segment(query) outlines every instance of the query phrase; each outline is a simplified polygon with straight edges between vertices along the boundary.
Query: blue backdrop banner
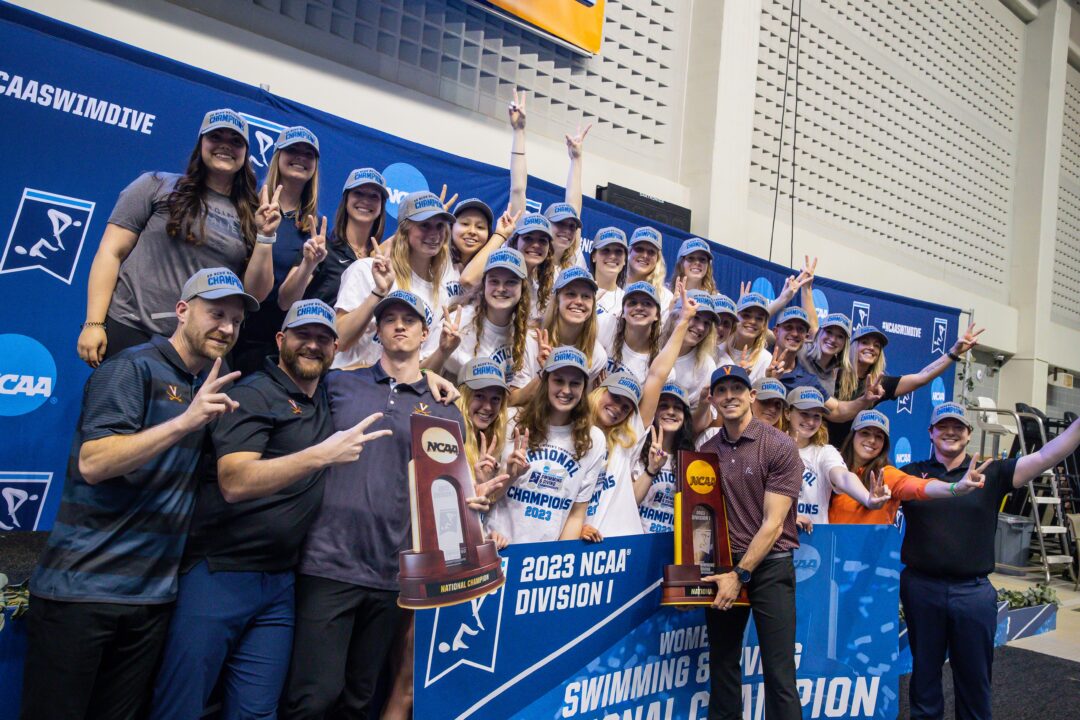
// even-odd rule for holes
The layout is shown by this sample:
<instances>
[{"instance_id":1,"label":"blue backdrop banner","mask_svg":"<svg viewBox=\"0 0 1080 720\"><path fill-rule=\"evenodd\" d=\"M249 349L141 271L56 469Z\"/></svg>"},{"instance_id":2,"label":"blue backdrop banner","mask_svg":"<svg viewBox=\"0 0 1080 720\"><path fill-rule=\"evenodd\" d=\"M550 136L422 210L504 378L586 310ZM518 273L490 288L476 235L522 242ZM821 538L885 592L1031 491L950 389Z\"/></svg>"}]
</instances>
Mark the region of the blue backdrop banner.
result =
<instances>
[{"instance_id":1,"label":"blue backdrop banner","mask_svg":"<svg viewBox=\"0 0 1080 720\"><path fill-rule=\"evenodd\" d=\"M709 652L703 610L681 611L659 606L662 566L672 561L672 534L611 538L596 546L575 542L512 545L503 552L507 583L497 592L460 605L415 613L415 718L582 718L590 720L706 718L708 703ZM806 536L795 556L797 583L796 651L798 686L804 718L833 717L896 718L898 703L897 651L900 535L893 526L822 525ZM751 621L743 650L743 718L763 718L764 687L758 642Z\"/></svg>"},{"instance_id":2,"label":"blue backdrop banner","mask_svg":"<svg viewBox=\"0 0 1080 720\"><path fill-rule=\"evenodd\" d=\"M407 192L449 186L450 193L480 197L496 208L505 208L510 193L507 170L424 147L262 91L101 37L0 2L0 31L4 40L0 63L0 126L8 170L0 178L0 342L0 529L50 529L55 516L83 386L90 370L76 356L76 339L85 316L88 272L118 192L145 170L182 171L205 110L231 106L249 120L253 167L262 178L278 131L285 125L304 124L321 138L322 214L333 216L342 183L349 169L369 165L383 172L391 189L388 230L393 230L398 202ZM814 291L818 309L852 313L857 324L875 323L889 335L890 373L912 372L947 351L957 332L958 311L819 278ZM883 408L892 417L896 464L928 454L927 421L932 406L951 396L951 370L932 385ZM773 297L789 270L714 243L716 274L721 291L735 298L740 281L753 281L754 289ZM586 198L583 214L585 238L603 226L616 225L628 232L650 222L624 210ZM528 196L533 207L562 199L562 188L530 178ZM669 268L686 233L660 225Z\"/></svg>"}]
</instances>

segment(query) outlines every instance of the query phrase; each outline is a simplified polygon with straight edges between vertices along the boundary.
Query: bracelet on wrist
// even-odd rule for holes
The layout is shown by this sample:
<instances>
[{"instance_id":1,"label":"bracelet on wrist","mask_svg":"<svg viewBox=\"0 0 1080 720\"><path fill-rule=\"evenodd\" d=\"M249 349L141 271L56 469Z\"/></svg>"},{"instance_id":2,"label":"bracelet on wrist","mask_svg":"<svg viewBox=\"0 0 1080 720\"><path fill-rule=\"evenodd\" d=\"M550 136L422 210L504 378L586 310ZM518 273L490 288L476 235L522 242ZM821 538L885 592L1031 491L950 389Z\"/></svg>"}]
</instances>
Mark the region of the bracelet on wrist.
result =
<instances>
[{"instance_id":1,"label":"bracelet on wrist","mask_svg":"<svg viewBox=\"0 0 1080 720\"><path fill-rule=\"evenodd\" d=\"M654 472L646 465L645 470L646 474L650 477L653 478L657 477L662 470L662 467L658 469Z\"/></svg>"},{"instance_id":2,"label":"bracelet on wrist","mask_svg":"<svg viewBox=\"0 0 1080 720\"><path fill-rule=\"evenodd\" d=\"M92 327L96 327L105 328L107 324L103 321L88 321L81 324L82 328Z\"/></svg>"},{"instance_id":3,"label":"bracelet on wrist","mask_svg":"<svg viewBox=\"0 0 1080 720\"><path fill-rule=\"evenodd\" d=\"M947 353L948 357L955 362L961 362L961 356L955 353L950 349Z\"/></svg>"},{"instance_id":4,"label":"bracelet on wrist","mask_svg":"<svg viewBox=\"0 0 1080 720\"><path fill-rule=\"evenodd\" d=\"M499 232L494 232L493 231L492 236L497 236L503 238L504 241L507 240L507 236Z\"/></svg>"},{"instance_id":5,"label":"bracelet on wrist","mask_svg":"<svg viewBox=\"0 0 1080 720\"><path fill-rule=\"evenodd\" d=\"M511 154L516 155L520 155L524 156L526 153L522 151L521 152L517 151L511 151Z\"/></svg>"},{"instance_id":6,"label":"bracelet on wrist","mask_svg":"<svg viewBox=\"0 0 1080 720\"><path fill-rule=\"evenodd\" d=\"M954 482L949 485L949 490L951 495L955 497L955 496L957 496L956 488L957 484L958 483Z\"/></svg>"},{"instance_id":7,"label":"bracelet on wrist","mask_svg":"<svg viewBox=\"0 0 1080 720\"><path fill-rule=\"evenodd\" d=\"M384 299L386 296L384 292L384 294L380 294L372 290L370 294L380 299Z\"/></svg>"},{"instance_id":8,"label":"bracelet on wrist","mask_svg":"<svg viewBox=\"0 0 1080 720\"><path fill-rule=\"evenodd\" d=\"M268 235L258 234L256 238L256 243L266 245L273 245L276 241L276 234L272 235Z\"/></svg>"}]
</instances>

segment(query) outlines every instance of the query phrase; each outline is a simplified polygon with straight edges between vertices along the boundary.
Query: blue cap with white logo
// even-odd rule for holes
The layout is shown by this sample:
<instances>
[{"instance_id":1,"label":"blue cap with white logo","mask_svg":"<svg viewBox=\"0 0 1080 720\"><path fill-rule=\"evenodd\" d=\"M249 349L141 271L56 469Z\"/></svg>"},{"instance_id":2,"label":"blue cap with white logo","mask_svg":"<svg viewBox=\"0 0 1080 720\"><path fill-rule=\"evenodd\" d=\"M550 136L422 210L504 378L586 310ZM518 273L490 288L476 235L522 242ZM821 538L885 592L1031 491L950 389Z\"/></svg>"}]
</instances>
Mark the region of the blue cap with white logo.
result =
<instances>
[{"instance_id":1,"label":"blue cap with white logo","mask_svg":"<svg viewBox=\"0 0 1080 720\"><path fill-rule=\"evenodd\" d=\"M725 314L737 319L737 313L736 304L728 296L721 294L716 294L711 296L711 302L714 310L718 317Z\"/></svg>"},{"instance_id":2,"label":"blue cap with white logo","mask_svg":"<svg viewBox=\"0 0 1080 720\"><path fill-rule=\"evenodd\" d=\"M933 409L930 423L931 427L946 419L955 419L965 424L970 430L972 427L966 416L964 408L960 405L954 402L943 402Z\"/></svg>"},{"instance_id":3,"label":"blue cap with white logo","mask_svg":"<svg viewBox=\"0 0 1080 720\"><path fill-rule=\"evenodd\" d=\"M763 378L754 383L753 388L757 392L756 400L771 400L778 399L786 403L787 390L783 384L774 378Z\"/></svg>"},{"instance_id":4,"label":"blue cap with white logo","mask_svg":"<svg viewBox=\"0 0 1080 720\"><path fill-rule=\"evenodd\" d=\"M637 281L626 286L624 290L623 303L633 294L646 294L658 307L660 303L656 289L652 284L646 281Z\"/></svg>"},{"instance_id":5,"label":"blue cap with white logo","mask_svg":"<svg viewBox=\"0 0 1080 720\"><path fill-rule=\"evenodd\" d=\"M318 137L312 132L303 126L296 126L283 129L279 134L274 146L276 150L291 146L300 143L305 143L311 145L315 151L316 155L320 154Z\"/></svg>"},{"instance_id":6,"label":"blue cap with white logo","mask_svg":"<svg viewBox=\"0 0 1080 720\"><path fill-rule=\"evenodd\" d=\"M825 399L821 391L816 388L808 386L800 386L791 390L787 395L787 401L788 405L801 410L818 409L824 409L825 405Z\"/></svg>"},{"instance_id":7,"label":"blue cap with white logo","mask_svg":"<svg viewBox=\"0 0 1080 720\"><path fill-rule=\"evenodd\" d=\"M461 383L475 390L491 387L498 387L504 390L508 390L503 369L500 364L489 358L477 358L467 362L461 372Z\"/></svg>"},{"instance_id":8,"label":"blue cap with white logo","mask_svg":"<svg viewBox=\"0 0 1080 720\"><path fill-rule=\"evenodd\" d=\"M282 331L288 329L310 324L321 324L328 328L337 336L336 321L336 313L329 305L318 299L306 299L294 302L290 307L281 327Z\"/></svg>"},{"instance_id":9,"label":"blue cap with white logo","mask_svg":"<svg viewBox=\"0 0 1080 720\"><path fill-rule=\"evenodd\" d=\"M649 226L636 228L631 235L629 241L630 247L640 242L647 242L655 246L658 250L662 250L662 236L660 232Z\"/></svg>"},{"instance_id":10,"label":"blue cap with white logo","mask_svg":"<svg viewBox=\"0 0 1080 720\"><path fill-rule=\"evenodd\" d=\"M587 376L588 372L586 357L581 351L571 346L560 346L553 349L543 369L543 373L550 373L561 368L569 367L579 370Z\"/></svg>"},{"instance_id":11,"label":"blue cap with white logo","mask_svg":"<svg viewBox=\"0 0 1080 720\"><path fill-rule=\"evenodd\" d=\"M851 340L855 341L867 336L872 335L877 336L879 339L883 348L887 345L889 341L885 334L875 326L869 325L863 325L854 331Z\"/></svg>"},{"instance_id":12,"label":"blue cap with white logo","mask_svg":"<svg viewBox=\"0 0 1080 720\"><path fill-rule=\"evenodd\" d=\"M211 300L232 296L237 296L241 297L246 310L253 313L259 309L259 302L252 296L245 292L241 280L229 269L221 267L202 269L193 274L184 284L181 294L181 300L188 301L196 297Z\"/></svg>"},{"instance_id":13,"label":"blue cap with white logo","mask_svg":"<svg viewBox=\"0 0 1080 720\"><path fill-rule=\"evenodd\" d=\"M594 291L599 287L589 271L577 266L571 266L560 273L553 288L557 292L561 290L571 283L577 281L583 281L590 285Z\"/></svg>"},{"instance_id":14,"label":"blue cap with white logo","mask_svg":"<svg viewBox=\"0 0 1080 720\"><path fill-rule=\"evenodd\" d=\"M418 191L409 194L402 200L398 207L398 220L408 220L412 222L422 222L431 219L435 219L449 223L455 222L456 218L450 213L446 211L442 201L434 194L428 191Z\"/></svg>"},{"instance_id":15,"label":"blue cap with white logo","mask_svg":"<svg viewBox=\"0 0 1080 720\"><path fill-rule=\"evenodd\" d=\"M415 294L407 291L398 289L389 293L374 306L373 314L377 321L385 309L391 305L396 304L404 305L420 317L425 326L430 327L433 321L432 313L425 302Z\"/></svg>"},{"instance_id":16,"label":"blue cap with white logo","mask_svg":"<svg viewBox=\"0 0 1080 720\"><path fill-rule=\"evenodd\" d=\"M372 168L359 168L351 171L348 176L344 184L342 192L345 193L352 189L365 185L374 185L385 198L388 197L389 193L385 180L381 173Z\"/></svg>"},{"instance_id":17,"label":"blue cap with white logo","mask_svg":"<svg viewBox=\"0 0 1080 720\"><path fill-rule=\"evenodd\" d=\"M677 258L681 259L690 254L696 252L703 252L711 258L711 248L705 240L698 238L689 238L682 243L677 254Z\"/></svg>"},{"instance_id":18,"label":"blue cap with white logo","mask_svg":"<svg viewBox=\"0 0 1080 720\"><path fill-rule=\"evenodd\" d=\"M889 419L882 413L876 410L863 410L856 416L850 430L855 431L866 428L876 428L881 430L888 436L890 431Z\"/></svg>"},{"instance_id":19,"label":"blue cap with white logo","mask_svg":"<svg viewBox=\"0 0 1080 720\"><path fill-rule=\"evenodd\" d=\"M494 224L495 222L493 210L488 205L478 198L468 198L457 203L453 210L453 214L455 218L459 218L462 212L472 209L480 212L485 216L490 231L494 231Z\"/></svg>"},{"instance_id":20,"label":"blue cap with white logo","mask_svg":"<svg viewBox=\"0 0 1080 720\"><path fill-rule=\"evenodd\" d=\"M697 303L697 315L702 316L706 314L711 315L718 319L718 315L712 303L712 297L708 292L701 290L694 289L686 291L686 295L688 299L693 300ZM680 296L675 301L672 309L672 313L677 315L682 307L682 301Z\"/></svg>"},{"instance_id":21,"label":"blue cap with white logo","mask_svg":"<svg viewBox=\"0 0 1080 720\"><path fill-rule=\"evenodd\" d=\"M687 393L684 388L676 383L671 383L669 382L664 385L661 390L661 395L670 395L675 397L678 399L688 408L689 404Z\"/></svg>"},{"instance_id":22,"label":"blue cap with white logo","mask_svg":"<svg viewBox=\"0 0 1080 720\"><path fill-rule=\"evenodd\" d=\"M580 228L581 223L579 215L573 205L564 202L550 204L543 215L549 222L554 223L569 219L573 219Z\"/></svg>"},{"instance_id":23,"label":"blue cap with white logo","mask_svg":"<svg viewBox=\"0 0 1080 720\"><path fill-rule=\"evenodd\" d=\"M502 247L491 253L486 262L484 270L485 274L490 271L497 268L504 268L510 271L523 280L526 276L525 262L523 254L514 248Z\"/></svg>"},{"instance_id":24,"label":"blue cap with white logo","mask_svg":"<svg viewBox=\"0 0 1080 720\"><path fill-rule=\"evenodd\" d=\"M737 307L737 312L741 313L747 309L755 307L764 310L768 315L768 301L761 293L751 292L740 297Z\"/></svg>"},{"instance_id":25,"label":"blue cap with white logo","mask_svg":"<svg viewBox=\"0 0 1080 720\"><path fill-rule=\"evenodd\" d=\"M784 324L790 321L798 321L804 323L809 330L810 324L809 317L806 312L802 308L795 306L788 306L779 313L774 327Z\"/></svg>"},{"instance_id":26,"label":"blue cap with white logo","mask_svg":"<svg viewBox=\"0 0 1080 720\"><path fill-rule=\"evenodd\" d=\"M752 384L746 370L738 365L729 364L718 367L712 374L710 380L710 389L714 387L717 383L726 378L731 378L739 381L748 388L752 388Z\"/></svg>"},{"instance_id":27,"label":"blue cap with white logo","mask_svg":"<svg viewBox=\"0 0 1080 720\"><path fill-rule=\"evenodd\" d=\"M216 129L223 128L233 130L242 136L246 144L248 140L248 123L240 114L233 110L226 108L206 112L199 131L200 137Z\"/></svg>"},{"instance_id":28,"label":"blue cap with white logo","mask_svg":"<svg viewBox=\"0 0 1080 720\"><path fill-rule=\"evenodd\" d=\"M622 371L608 375L600 385L610 393L622 396L630 400L636 408L640 402L642 394L642 389L641 385L632 374Z\"/></svg>"},{"instance_id":29,"label":"blue cap with white logo","mask_svg":"<svg viewBox=\"0 0 1080 720\"><path fill-rule=\"evenodd\" d=\"M830 313L825 317L820 326L821 330L831 327L837 327L843 330L849 337L851 334L851 321L847 316L841 313Z\"/></svg>"},{"instance_id":30,"label":"blue cap with white logo","mask_svg":"<svg viewBox=\"0 0 1080 720\"><path fill-rule=\"evenodd\" d=\"M624 231L614 226L609 226L601 229L594 235L593 240L592 249L595 250L613 244L617 244L626 249L627 247L627 240Z\"/></svg>"}]
</instances>

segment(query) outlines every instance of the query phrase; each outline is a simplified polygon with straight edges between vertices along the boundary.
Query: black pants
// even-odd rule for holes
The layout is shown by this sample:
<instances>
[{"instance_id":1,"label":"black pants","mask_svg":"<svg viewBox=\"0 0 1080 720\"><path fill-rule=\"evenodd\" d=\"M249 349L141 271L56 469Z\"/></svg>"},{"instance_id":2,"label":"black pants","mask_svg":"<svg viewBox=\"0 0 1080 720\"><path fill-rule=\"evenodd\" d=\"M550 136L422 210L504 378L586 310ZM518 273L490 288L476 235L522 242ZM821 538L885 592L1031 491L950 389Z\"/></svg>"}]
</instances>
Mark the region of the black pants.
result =
<instances>
[{"instance_id":1,"label":"black pants","mask_svg":"<svg viewBox=\"0 0 1080 720\"><path fill-rule=\"evenodd\" d=\"M942 684L942 668L948 655L954 682L956 720L988 720L991 716L991 673L997 620L996 591L985 576L961 580L947 580L930 577L907 568L901 573L900 594L904 608L913 663L913 668L909 686L910 718L943 718L944 700Z\"/></svg>"},{"instance_id":2,"label":"black pants","mask_svg":"<svg viewBox=\"0 0 1080 720\"><path fill-rule=\"evenodd\" d=\"M743 715L741 655L746 624L752 611L759 641L765 686L765 720L800 720L803 714L796 686L794 651L796 619L795 604L795 575L791 556L763 561L754 571L748 589L751 607L734 607L725 611L706 609L706 618L710 644L710 700L708 716L710 720L741 720Z\"/></svg>"},{"instance_id":3,"label":"black pants","mask_svg":"<svg viewBox=\"0 0 1080 720\"><path fill-rule=\"evenodd\" d=\"M371 701L379 675L393 641L402 613L396 602L398 592L373 589L313 576L298 575L296 582L296 622L291 666L279 708L279 720L332 717L353 720L368 717Z\"/></svg>"},{"instance_id":4,"label":"black pants","mask_svg":"<svg viewBox=\"0 0 1080 720\"><path fill-rule=\"evenodd\" d=\"M107 317L105 321L105 328L107 343L105 354L105 359L111 358L125 349L148 342L151 338L151 334L143 330Z\"/></svg>"},{"instance_id":5,"label":"black pants","mask_svg":"<svg viewBox=\"0 0 1080 720\"><path fill-rule=\"evenodd\" d=\"M26 660L21 711L22 720L73 720L86 718L117 720L142 718L147 711L158 663L164 646L172 604L134 605L56 601L32 596L27 621L29 647Z\"/></svg>"}]
</instances>

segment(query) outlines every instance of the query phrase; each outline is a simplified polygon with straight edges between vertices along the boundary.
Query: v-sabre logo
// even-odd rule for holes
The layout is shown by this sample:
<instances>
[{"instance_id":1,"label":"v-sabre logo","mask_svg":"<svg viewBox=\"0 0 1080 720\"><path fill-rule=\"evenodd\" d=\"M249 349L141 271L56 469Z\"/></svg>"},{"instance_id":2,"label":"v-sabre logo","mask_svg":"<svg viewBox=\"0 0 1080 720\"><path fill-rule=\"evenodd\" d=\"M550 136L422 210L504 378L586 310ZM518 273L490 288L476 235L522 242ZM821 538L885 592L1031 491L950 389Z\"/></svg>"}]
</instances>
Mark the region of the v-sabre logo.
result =
<instances>
[{"instance_id":1,"label":"v-sabre logo","mask_svg":"<svg viewBox=\"0 0 1080 720\"><path fill-rule=\"evenodd\" d=\"M862 326L870 324L870 304L859 301L853 301L852 306L851 316L853 323L852 331L856 330Z\"/></svg>"},{"instance_id":2,"label":"v-sabre logo","mask_svg":"<svg viewBox=\"0 0 1080 720\"><path fill-rule=\"evenodd\" d=\"M415 167L410 164L398 162L387 166L382 172L388 191L386 206L387 213L396 219L398 215L399 204L408 195L414 192L429 190L428 182L422 173Z\"/></svg>"},{"instance_id":3,"label":"v-sabre logo","mask_svg":"<svg viewBox=\"0 0 1080 720\"><path fill-rule=\"evenodd\" d=\"M8 531L21 530L25 531L36 530L53 475L51 472L34 472L0 471L0 531Z\"/></svg>"},{"instance_id":4,"label":"v-sabre logo","mask_svg":"<svg viewBox=\"0 0 1080 720\"><path fill-rule=\"evenodd\" d=\"M944 354L946 351L946 339L948 327L948 320L946 319L935 317L933 324L933 332L932 339L931 354Z\"/></svg>"},{"instance_id":5,"label":"v-sabre logo","mask_svg":"<svg viewBox=\"0 0 1080 720\"><path fill-rule=\"evenodd\" d=\"M95 205L93 202L25 187L23 192L0 264L0 274L38 269L70 285L76 268Z\"/></svg>"},{"instance_id":6,"label":"v-sabre logo","mask_svg":"<svg viewBox=\"0 0 1080 720\"><path fill-rule=\"evenodd\" d=\"M56 378L56 364L50 352L38 341L27 336L15 334L2 334L0 338L0 416L15 416L25 414L37 409L51 397Z\"/></svg>"},{"instance_id":7,"label":"v-sabre logo","mask_svg":"<svg viewBox=\"0 0 1080 720\"><path fill-rule=\"evenodd\" d=\"M446 430L440 427L431 427L424 432L421 439L422 448L431 459L441 464L449 464L459 457L459 447L454 437Z\"/></svg>"}]
</instances>

